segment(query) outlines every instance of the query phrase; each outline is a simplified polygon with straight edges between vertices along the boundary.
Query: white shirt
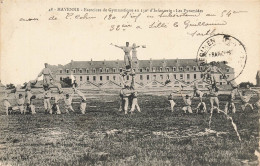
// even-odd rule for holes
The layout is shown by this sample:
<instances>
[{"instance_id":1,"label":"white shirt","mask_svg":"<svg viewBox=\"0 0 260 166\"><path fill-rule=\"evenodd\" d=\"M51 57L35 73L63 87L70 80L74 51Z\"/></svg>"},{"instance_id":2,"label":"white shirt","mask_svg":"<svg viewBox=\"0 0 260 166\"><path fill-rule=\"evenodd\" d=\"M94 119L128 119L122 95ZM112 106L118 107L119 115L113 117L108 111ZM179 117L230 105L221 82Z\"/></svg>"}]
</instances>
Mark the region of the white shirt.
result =
<instances>
[{"instance_id":1,"label":"white shirt","mask_svg":"<svg viewBox=\"0 0 260 166\"><path fill-rule=\"evenodd\" d=\"M70 106L72 103L72 97L66 98L65 96L64 101L66 106Z\"/></svg>"},{"instance_id":2,"label":"white shirt","mask_svg":"<svg viewBox=\"0 0 260 166\"><path fill-rule=\"evenodd\" d=\"M5 100L4 101L4 105L6 108L11 107L11 105L9 101Z\"/></svg>"},{"instance_id":3,"label":"white shirt","mask_svg":"<svg viewBox=\"0 0 260 166\"><path fill-rule=\"evenodd\" d=\"M121 46L120 48L122 48L125 53L125 55L130 55L130 53L132 49L132 47Z\"/></svg>"}]
</instances>

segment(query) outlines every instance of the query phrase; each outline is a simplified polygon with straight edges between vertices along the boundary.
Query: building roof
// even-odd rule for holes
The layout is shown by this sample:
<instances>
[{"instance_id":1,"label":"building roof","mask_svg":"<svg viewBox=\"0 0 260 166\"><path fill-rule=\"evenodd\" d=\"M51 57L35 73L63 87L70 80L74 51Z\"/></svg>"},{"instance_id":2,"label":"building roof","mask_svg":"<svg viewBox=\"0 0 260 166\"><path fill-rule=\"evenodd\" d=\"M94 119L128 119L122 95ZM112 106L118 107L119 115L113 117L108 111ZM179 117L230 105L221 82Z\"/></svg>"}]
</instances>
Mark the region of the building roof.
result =
<instances>
[{"instance_id":1,"label":"building roof","mask_svg":"<svg viewBox=\"0 0 260 166\"><path fill-rule=\"evenodd\" d=\"M120 60L116 60L114 61L72 61L68 64L64 65L64 68L93 68L93 67L98 68L107 68L120 67L124 67L124 61Z\"/></svg>"}]
</instances>

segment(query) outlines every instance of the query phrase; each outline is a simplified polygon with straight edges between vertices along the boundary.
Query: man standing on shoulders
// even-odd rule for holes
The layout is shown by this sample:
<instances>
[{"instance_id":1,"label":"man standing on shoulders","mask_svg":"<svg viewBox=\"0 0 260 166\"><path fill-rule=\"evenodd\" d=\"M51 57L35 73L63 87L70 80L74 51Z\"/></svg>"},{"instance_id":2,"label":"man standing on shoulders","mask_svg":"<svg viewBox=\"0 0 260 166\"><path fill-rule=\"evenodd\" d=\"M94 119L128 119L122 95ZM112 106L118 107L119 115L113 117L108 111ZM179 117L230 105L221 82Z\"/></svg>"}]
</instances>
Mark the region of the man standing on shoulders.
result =
<instances>
[{"instance_id":1,"label":"man standing on shoulders","mask_svg":"<svg viewBox=\"0 0 260 166\"><path fill-rule=\"evenodd\" d=\"M47 63L43 64L45 65L45 67L39 74L37 78L37 79L43 75L43 84L44 88L46 86L50 87L50 85L56 86L55 87L59 90L57 91L62 92L60 84L55 83L55 79L53 75L51 70L48 68L48 64ZM51 81L52 80L54 81Z\"/></svg>"}]
</instances>

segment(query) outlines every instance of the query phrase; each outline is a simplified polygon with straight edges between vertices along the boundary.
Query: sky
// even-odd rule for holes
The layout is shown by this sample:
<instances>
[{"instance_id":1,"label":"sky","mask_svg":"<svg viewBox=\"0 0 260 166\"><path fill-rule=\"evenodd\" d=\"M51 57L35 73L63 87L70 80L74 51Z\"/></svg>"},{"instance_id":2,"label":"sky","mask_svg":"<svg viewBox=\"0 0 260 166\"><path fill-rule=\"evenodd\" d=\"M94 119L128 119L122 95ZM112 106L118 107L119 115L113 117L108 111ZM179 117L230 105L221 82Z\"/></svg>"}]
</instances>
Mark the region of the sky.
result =
<instances>
[{"instance_id":1,"label":"sky","mask_svg":"<svg viewBox=\"0 0 260 166\"><path fill-rule=\"evenodd\" d=\"M109 44L125 45L126 41L140 45L146 45L146 48L138 48L138 58L143 60L152 58L153 59L185 59L196 58L198 49L202 43L208 36L197 36L193 37L187 34L195 31L200 32L216 29L216 33L223 33L231 35L240 40L245 46L247 54L247 62L244 71L235 81L240 82L249 81L255 83L255 79L256 73L259 68L260 59L259 56L260 51L259 32L260 27L259 6L259 2L248 1L250 3L219 3L215 2L207 3L178 2L170 3L146 3L142 2L128 3L124 2L120 3L112 3L90 2L80 3L61 1L55 1L56 3L49 1L12 1L6 2L2 5L1 50L1 82L5 84L11 83L16 84L20 84L36 78L46 62L52 65L66 64L73 60L77 61L102 60L114 60L118 59L123 60L123 51ZM115 20L104 20L104 16L111 13L89 13L89 16L94 16L98 19L79 20L73 19L65 19L68 12L47 11L52 8L56 9L58 7L99 8L108 8L149 9L153 8L168 9L198 9L203 10L203 14L210 13L215 13L219 16L209 18L204 16L197 18L160 18L148 19L144 16L151 15L158 16L158 13L142 13L142 17L138 18L137 22L131 19L123 20L120 19L124 13L113 13L118 18ZM205 21L211 22L213 20L219 22L224 21L228 22L226 26L191 27L185 28L183 22L188 20L192 22ZM110 31L111 25L121 25L123 24L130 24L133 26L141 25L143 29L130 29L115 31ZM246 13L222 18L220 14L224 11L247 11ZM149 29L148 26L153 22L167 22L168 28L160 28ZM38 18L38 21L18 21L22 18ZM172 24L177 21L180 24L178 28L169 28ZM52 21L47 19L53 15L58 17L58 20ZM84 15L85 11L79 14Z\"/></svg>"}]
</instances>

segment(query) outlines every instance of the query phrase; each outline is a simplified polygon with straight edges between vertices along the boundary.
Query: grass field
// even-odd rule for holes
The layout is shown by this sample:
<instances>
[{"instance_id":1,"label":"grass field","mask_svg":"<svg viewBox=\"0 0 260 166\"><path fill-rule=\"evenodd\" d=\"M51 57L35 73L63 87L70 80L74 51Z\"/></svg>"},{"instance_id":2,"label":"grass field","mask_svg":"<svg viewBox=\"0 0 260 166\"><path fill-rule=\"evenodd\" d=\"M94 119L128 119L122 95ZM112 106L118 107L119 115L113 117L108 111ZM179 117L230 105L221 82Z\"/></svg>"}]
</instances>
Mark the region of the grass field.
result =
<instances>
[{"instance_id":1,"label":"grass field","mask_svg":"<svg viewBox=\"0 0 260 166\"><path fill-rule=\"evenodd\" d=\"M176 99L176 112L172 113L169 107L169 103L165 96L140 95L139 102L142 112L131 115L124 115L123 112L118 112L118 96L112 95L89 99L87 105L87 115L83 115L76 113L57 115L44 115L43 104L41 100L36 101L37 115L15 115L5 116L1 105L0 128L0 165L243 165L246 161L251 165L258 165L257 161L257 157L254 153L259 147L259 113L248 110L242 112L239 104L240 100L235 101L238 112L235 114L230 114L236 124L242 140L240 143L229 120L222 114L213 114L211 129L219 133L206 133L204 129L208 128L209 114L189 114L183 115L181 111L182 101L180 98ZM220 97L221 103L221 108L223 110L226 97ZM74 103L73 108L78 111L79 103ZM199 101L193 100L193 108L197 105ZM60 107L64 113L63 107L61 102ZM205 102L209 108L209 101Z\"/></svg>"}]
</instances>

